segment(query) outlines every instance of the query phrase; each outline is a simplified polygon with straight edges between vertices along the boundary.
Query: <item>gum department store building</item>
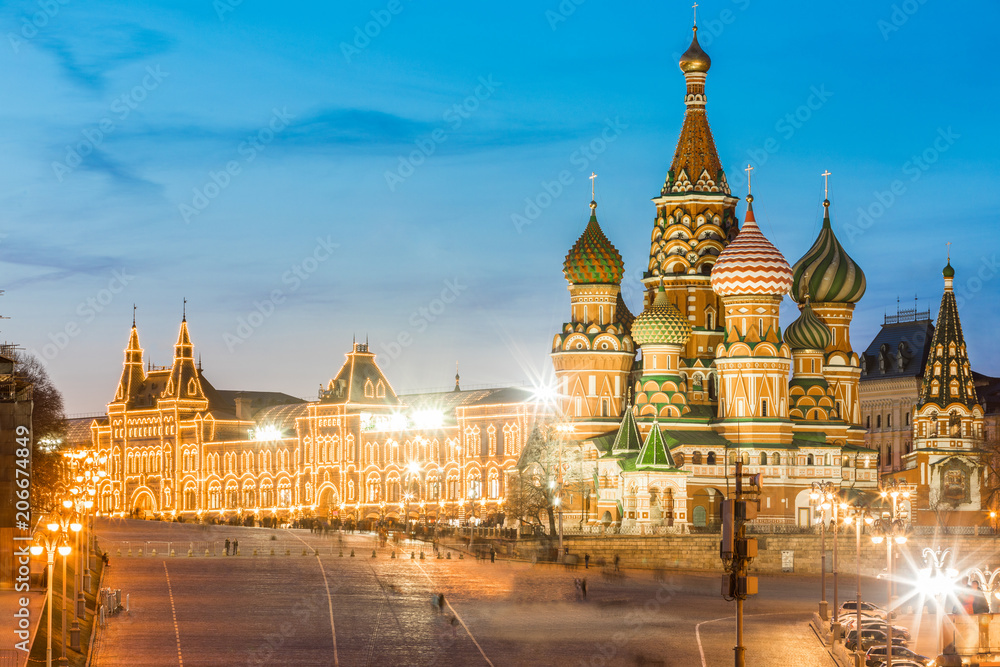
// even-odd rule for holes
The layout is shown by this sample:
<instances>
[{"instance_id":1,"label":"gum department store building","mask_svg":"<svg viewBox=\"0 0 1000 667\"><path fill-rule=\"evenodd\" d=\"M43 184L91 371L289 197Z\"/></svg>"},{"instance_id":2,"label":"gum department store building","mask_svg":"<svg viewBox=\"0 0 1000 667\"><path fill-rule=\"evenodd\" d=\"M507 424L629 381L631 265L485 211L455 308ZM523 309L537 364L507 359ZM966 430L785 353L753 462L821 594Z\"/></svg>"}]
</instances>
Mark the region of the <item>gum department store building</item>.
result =
<instances>
[{"instance_id":1,"label":"gum department store building","mask_svg":"<svg viewBox=\"0 0 1000 667\"><path fill-rule=\"evenodd\" d=\"M750 195L742 226L706 117L705 81L712 61L695 38L679 63L686 81L685 116L674 156L655 206L642 313L633 316L621 295L624 262L599 225L595 201L584 231L562 266L570 294L570 319L554 337L551 353L559 399L548 415L525 389L459 390L432 394L397 396L366 345L355 343L343 367L311 403L277 393L217 391L196 366L186 321L182 322L171 367L146 369L134 324L120 382L105 419L88 422L93 444L111 459L109 480L100 491L101 510L209 516L240 512L266 515L314 514L331 518L502 519L507 476L532 464L518 459L536 422L557 419L574 427L565 444L583 450L581 476L590 488L567 504L567 523L616 525L625 530L685 529L717 523L722 499L732 493L734 465L739 456L751 473L763 472L764 484L758 521L808 525L817 519L808 497L813 482L833 482L852 498L878 485L878 451L866 446L859 390L863 362L851 346L850 327L855 306L865 293L865 275L836 238L827 199L819 235L810 249L792 267L756 226ZM979 517L976 459L982 424L946 271L947 325L935 339L934 382L927 385L913 419L917 431L906 479L919 492L909 520L925 522L935 483ZM786 293L799 306L800 316L782 332L778 308Z\"/></svg>"}]
</instances>

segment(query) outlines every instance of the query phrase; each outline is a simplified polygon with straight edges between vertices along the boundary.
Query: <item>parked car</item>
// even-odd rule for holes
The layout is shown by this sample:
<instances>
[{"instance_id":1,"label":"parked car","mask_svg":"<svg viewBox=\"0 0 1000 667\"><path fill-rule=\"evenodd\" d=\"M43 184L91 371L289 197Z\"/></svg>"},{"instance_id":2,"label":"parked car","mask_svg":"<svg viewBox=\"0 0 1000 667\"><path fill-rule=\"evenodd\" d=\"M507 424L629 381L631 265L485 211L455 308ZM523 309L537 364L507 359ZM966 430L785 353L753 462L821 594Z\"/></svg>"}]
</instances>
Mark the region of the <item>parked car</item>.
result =
<instances>
[{"instance_id":1,"label":"parked car","mask_svg":"<svg viewBox=\"0 0 1000 667\"><path fill-rule=\"evenodd\" d=\"M932 667L936 664L933 660L925 665L922 663L906 659L900 661L896 659L894 654L892 667ZM876 664L880 667L885 667L887 662L880 661Z\"/></svg>"},{"instance_id":2,"label":"parked car","mask_svg":"<svg viewBox=\"0 0 1000 667\"><path fill-rule=\"evenodd\" d=\"M885 631L889 625L887 622L880 619L865 619L863 616L861 624L863 628L879 629ZM897 637L901 637L909 641L911 637L910 631L906 627L898 625L891 625L894 639Z\"/></svg>"},{"instance_id":3,"label":"parked car","mask_svg":"<svg viewBox=\"0 0 1000 667\"><path fill-rule=\"evenodd\" d=\"M843 615L838 619L845 630L854 629L858 618L856 613L852 613ZM866 622L885 622L884 617L867 615L863 611L860 617L863 626Z\"/></svg>"},{"instance_id":4,"label":"parked car","mask_svg":"<svg viewBox=\"0 0 1000 667\"><path fill-rule=\"evenodd\" d=\"M875 616L882 618L887 616L886 610L870 602L861 601L860 604L855 600L849 600L841 604L838 616L842 616L849 613L855 614L859 605L862 615Z\"/></svg>"},{"instance_id":5,"label":"parked car","mask_svg":"<svg viewBox=\"0 0 1000 667\"><path fill-rule=\"evenodd\" d=\"M898 666L897 659L905 659L914 662L923 667L932 667L934 664L934 660L928 657L917 654L908 648L894 645L892 654L894 667ZM880 667L886 664L887 660L887 646L883 645L869 647L865 657L867 667Z\"/></svg>"},{"instance_id":6,"label":"parked car","mask_svg":"<svg viewBox=\"0 0 1000 667\"><path fill-rule=\"evenodd\" d=\"M869 628L862 628L860 633L862 650L866 650L872 647L885 646L887 642L887 635L885 631L881 629ZM846 635L845 642L845 647L850 650L857 650L858 642L858 630L852 630ZM905 638L893 636L893 647L905 647L908 643Z\"/></svg>"}]
</instances>

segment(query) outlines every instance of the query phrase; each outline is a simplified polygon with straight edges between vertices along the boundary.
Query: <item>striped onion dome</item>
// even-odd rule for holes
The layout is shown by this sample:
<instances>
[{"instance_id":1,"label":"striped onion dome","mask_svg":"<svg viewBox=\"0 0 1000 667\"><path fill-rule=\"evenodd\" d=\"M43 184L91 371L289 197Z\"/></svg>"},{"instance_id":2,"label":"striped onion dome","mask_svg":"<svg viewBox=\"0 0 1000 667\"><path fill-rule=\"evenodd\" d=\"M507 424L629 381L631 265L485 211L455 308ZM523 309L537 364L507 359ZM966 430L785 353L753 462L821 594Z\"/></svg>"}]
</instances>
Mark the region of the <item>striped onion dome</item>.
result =
<instances>
[{"instance_id":1,"label":"striped onion dome","mask_svg":"<svg viewBox=\"0 0 1000 667\"><path fill-rule=\"evenodd\" d=\"M787 327L784 332L784 341L794 350L803 350L808 349L823 350L831 343L832 337L830 330L814 312L807 298L801 310L800 316Z\"/></svg>"},{"instance_id":2,"label":"striped onion dome","mask_svg":"<svg viewBox=\"0 0 1000 667\"><path fill-rule=\"evenodd\" d=\"M590 201L591 216L585 231L570 250L564 262L564 274L567 280L574 284L620 284L624 271L624 265L620 253L606 237L597 220L596 213L596 201Z\"/></svg>"},{"instance_id":3,"label":"striped onion dome","mask_svg":"<svg viewBox=\"0 0 1000 667\"><path fill-rule=\"evenodd\" d=\"M810 249L793 267L793 284L790 298L799 303L803 303L807 295L814 303L857 303L866 291L866 280L863 271L845 251L836 237L832 229L829 212L829 200L824 200L824 216L823 225L818 237Z\"/></svg>"},{"instance_id":4,"label":"striped onion dome","mask_svg":"<svg viewBox=\"0 0 1000 667\"><path fill-rule=\"evenodd\" d=\"M692 328L689 322L668 299L664 287L661 283L652 304L643 311L633 322L631 332L633 340L640 346L650 344L666 344L685 345L688 341L692 332Z\"/></svg>"},{"instance_id":5,"label":"striped onion dome","mask_svg":"<svg viewBox=\"0 0 1000 667\"><path fill-rule=\"evenodd\" d=\"M783 255L764 237L756 223L752 207L752 197L748 197L748 207L744 224L738 235L719 256L711 272L711 284L715 293L721 296L754 295L767 295L782 296L788 292L792 283L792 272Z\"/></svg>"}]
</instances>

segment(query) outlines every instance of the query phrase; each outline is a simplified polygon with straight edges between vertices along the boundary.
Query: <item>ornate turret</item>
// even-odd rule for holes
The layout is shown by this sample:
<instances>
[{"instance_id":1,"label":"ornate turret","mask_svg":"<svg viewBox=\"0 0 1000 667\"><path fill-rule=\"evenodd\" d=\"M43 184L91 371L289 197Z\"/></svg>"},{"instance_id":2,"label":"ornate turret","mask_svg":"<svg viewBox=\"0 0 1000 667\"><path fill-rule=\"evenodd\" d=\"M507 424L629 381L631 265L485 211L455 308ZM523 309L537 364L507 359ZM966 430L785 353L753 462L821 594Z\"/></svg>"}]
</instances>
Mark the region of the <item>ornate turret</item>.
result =
<instances>
[{"instance_id":1,"label":"ornate turret","mask_svg":"<svg viewBox=\"0 0 1000 667\"><path fill-rule=\"evenodd\" d=\"M133 322L126 351L123 370L115 396L115 402L128 402L132 400L142 387L145 377L143 369L143 351L139 344L138 334L135 321Z\"/></svg>"},{"instance_id":2,"label":"ornate turret","mask_svg":"<svg viewBox=\"0 0 1000 667\"><path fill-rule=\"evenodd\" d=\"M831 336L830 330L826 326L815 314L807 298L802 308L800 316L785 329L783 337L785 341L794 351L801 350L815 350L824 351L830 342Z\"/></svg>"},{"instance_id":3,"label":"ornate turret","mask_svg":"<svg viewBox=\"0 0 1000 667\"><path fill-rule=\"evenodd\" d=\"M641 313L635 320L632 326L632 338L640 346L663 344L677 345L681 346L686 345L692 331L690 323L668 299L664 289L661 285L658 289L654 302Z\"/></svg>"},{"instance_id":4,"label":"ornate turret","mask_svg":"<svg viewBox=\"0 0 1000 667\"><path fill-rule=\"evenodd\" d=\"M163 399L173 399L189 401L205 401L205 395L201 383L200 374L195 364L192 346L185 315L181 323L177 341L175 344L173 361L166 387L162 395Z\"/></svg>"},{"instance_id":5,"label":"ornate turret","mask_svg":"<svg viewBox=\"0 0 1000 667\"><path fill-rule=\"evenodd\" d=\"M814 303L857 303L865 293L866 281L864 273L843 248L832 230L829 211L830 203L828 199L823 201L824 217L820 233L810 250L793 266L793 282L791 298L800 304L805 300L807 292Z\"/></svg>"},{"instance_id":6,"label":"ornate turret","mask_svg":"<svg viewBox=\"0 0 1000 667\"><path fill-rule=\"evenodd\" d=\"M564 273L566 280L575 285L598 284L619 285L624 272L624 265L620 253L608 239L599 225L596 214L597 201L590 201L591 214L587 227L567 255L564 264Z\"/></svg>"},{"instance_id":7,"label":"ornate turret","mask_svg":"<svg viewBox=\"0 0 1000 667\"><path fill-rule=\"evenodd\" d=\"M624 271L624 264L618 251L602 231L596 215L596 200L590 202L590 218L583 233L568 253L564 262L564 271L570 293L571 319L553 339L552 357L560 394L565 402L561 409L576 420L576 432L583 437L604 433L616 423L625 405L628 378L635 356L635 349L629 330L634 318L622 301L620 284Z\"/></svg>"}]
</instances>

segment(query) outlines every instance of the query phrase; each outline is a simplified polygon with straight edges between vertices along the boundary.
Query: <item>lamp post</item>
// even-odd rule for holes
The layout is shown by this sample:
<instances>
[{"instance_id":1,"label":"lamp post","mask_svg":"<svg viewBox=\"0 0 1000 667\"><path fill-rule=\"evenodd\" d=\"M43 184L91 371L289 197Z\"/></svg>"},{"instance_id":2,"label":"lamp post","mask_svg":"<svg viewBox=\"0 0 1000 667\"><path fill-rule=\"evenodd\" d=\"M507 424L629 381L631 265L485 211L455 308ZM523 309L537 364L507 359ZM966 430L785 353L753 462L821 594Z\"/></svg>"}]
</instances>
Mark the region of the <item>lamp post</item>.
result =
<instances>
[{"instance_id":1,"label":"lamp post","mask_svg":"<svg viewBox=\"0 0 1000 667\"><path fill-rule=\"evenodd\" d=\"M856 531L856 632L857 642L855 656L855 665L859 667L863 666L864 653L860 642L861 628L861 542L862 523L870 526L874 523L874 519L868 512L866 508L854 507L852 512L845 515L844 520L845 525L854 524Z\"/></svg>"},{"instance_id":2,"label":"lamp post","mask_svg":"<svg viewBox=\"0 0 1000 667\"><path fill-rule=\"evenodd\" d=\"M67 643L66 639L67 627L67 597L66 593L67 575L67 558L72 549L66 544L65 549L61 545L58 550L62 557L62 592L61 596L62 608L61 634L62 634L60 666L64 667L69 664L66 654ZM74 504L71 499L62 500L62 511L53 517L51 524L56 524L60 533L64 537L71 531L76 537L82 528L73 509ZM79 627L74 617L76 638L75 645L79 644Z\"/></svg>"},{"instance_id":3,"label":"lamp post","mask_svg":"<svg viewBox=\"0 0 1000 667\"><path fill-rule=\"evenodd\" d=\"M562 562L564 558L563 529L563 518L562 495L564 482L563 475L563 455L564 441L566 436L574 432L574 425L571 423L565 423L556 424L555 429L559 446L558 451L559 455L558 460L558 472L557 486L554 490L555 495L553 502L558 511L558 540L557 561Z\"/></svg>"},{"instance_id":4,"label":"lamp post","mask_svg":"<svg viewBox=\"0 0 1000 667\"><path fill-rule=\"evenodd\" d=\"M884 518L879 519L875 524L872 539L873 543L878 544L885 542L887 549L887 602L886 609L887 659L886 663L887 667L891 667L892 663L892 589L893 567L892 546L894 542L900 545L907 541L905 524L897 518L898 504L899 498L908 499L910 495L908 488L897 480L891 480L880 488L880 495L883 500L891 500L891 511L888 519Z\"/></svg>"},{"instance_id":5,"label":"lamp post","mask_svg":"<svg viewBox=\"0 0 1000 667\"><path fill-rule=\"evenodd\" d=\"M990 604L991 610L998 606L992 602L993 599L1000 600L1000 568L992 570L987 569L973 568L968 573L968 578L971 584L973 577L980 582L980 587Z\"/></svg>"},{"instance_id":6,"label":"lamp post","mask_svg":"<svg viewBox=\"0 0 1000 667\"><path fill-rule=\"evenodd\" d=\"M825 514L834 504L837 488L830 482L812 482L809 496L812 504L820 509L821 539L821 599L819 605L819 616L824 621L829 619L828 606L826 599L826 577L825 522Z\"/></svg>"},{"instance_id":7,"label":"lamp post","mask_svg":"<svg viewBox=\"0 0 1000 667\"><path fill-rule=\"evenodd\" d=\"M938 655L943 652L941 629L944 613L944 597L952 588L960 573L953 567L945 565L951 550L946 548L942 553L940 547L936 550L926 546L921 553L926 566L918 572L924 586L934 597L936 609L936 623L938 642Z\"/></svg>"},{"instance_id":8,"label":"lamp post","mask_svg":"<svg viewBox=\"0 0 1000 667\"><path fill-rule=\"evenodd\" d=\"M49 535L40 531L35 534L36 543L30 547L30 552L37 557L45 550L47 557L47 588L46 592L47 624L46 667L52 667L52 595L55 553L58 551L64 558L71 552L71 548L66 542L66 534L60 531L60 526L58 522L53 521L47 524Z\"/></svg>"}]
</instances>

